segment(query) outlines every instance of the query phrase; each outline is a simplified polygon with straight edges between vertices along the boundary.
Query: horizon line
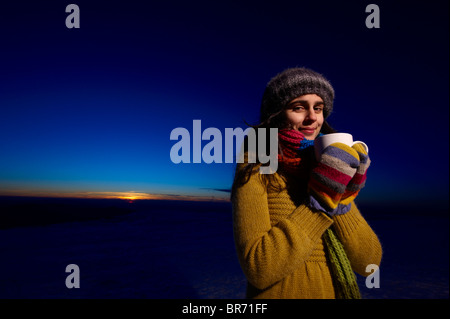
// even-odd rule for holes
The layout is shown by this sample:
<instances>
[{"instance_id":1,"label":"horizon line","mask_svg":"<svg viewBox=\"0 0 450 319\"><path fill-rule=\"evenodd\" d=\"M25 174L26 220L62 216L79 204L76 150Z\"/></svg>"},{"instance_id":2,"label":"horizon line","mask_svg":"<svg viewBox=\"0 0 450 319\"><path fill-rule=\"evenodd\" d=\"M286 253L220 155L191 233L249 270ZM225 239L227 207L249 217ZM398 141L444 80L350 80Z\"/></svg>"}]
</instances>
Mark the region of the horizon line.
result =
<instances>
[{"instance_id":1,"label":"horizon line","mask_svg":"<svg viewBox=\"0 0 450 319\"><path fill-rule=\"evenodd\" d=\"M194 195L180 194L153 194L141 192L132 192L134 191L126 192L40 192L11 191L7 192L0 192L0 197L25 197L48 198L86 199L118 199L127 201L146 200L168 200L191 201L205 201L228 202L230 201L229 197L221 196Z\"/></svg>"}]
</instances>

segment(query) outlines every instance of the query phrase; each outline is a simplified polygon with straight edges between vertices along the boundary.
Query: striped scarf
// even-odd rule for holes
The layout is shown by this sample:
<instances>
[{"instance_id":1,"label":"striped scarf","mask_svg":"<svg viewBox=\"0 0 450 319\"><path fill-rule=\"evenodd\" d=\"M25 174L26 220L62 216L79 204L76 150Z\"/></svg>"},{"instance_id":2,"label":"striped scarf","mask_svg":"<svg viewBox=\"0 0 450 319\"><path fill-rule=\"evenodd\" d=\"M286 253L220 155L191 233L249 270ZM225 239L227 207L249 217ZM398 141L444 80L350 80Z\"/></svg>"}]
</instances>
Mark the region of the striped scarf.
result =
<instances>
[{"instance_id":1,"label":"striped scarf","mask_svg":"<svg viewBox=\"0 0 450 319\"><path fill-rule=\"evenodd\" d=\"M355 275L353 271L349 260L342 244L331 227L325 231L322 237L331 266L331 271L337 299L359 299L361 298ZM278 132L280 149L282 154L278 154L278 159L287 173L294 174L304 174L306 170L310 169L309 165L303 165L305 151L315 144L313 140L306 140L303 134L300 131L283 129Z\"/></svg>"},{"instance_id":2,"label":"striped scarf","mask_svg":"<svg viewBox=\"0 0 450 319\"><path fill-rule=\"evenodd\" d=\"M311 169L311 156L307 155L305 151L309 150L309 147L314 145L314 141L305 139L303 134L299 131L286 129L280 129L278 135L279 144L281 151L278 155L278 162L282 164L283 170L289 174L305 174L309 174L309 170Z\"/></svg>"}]
</instances>

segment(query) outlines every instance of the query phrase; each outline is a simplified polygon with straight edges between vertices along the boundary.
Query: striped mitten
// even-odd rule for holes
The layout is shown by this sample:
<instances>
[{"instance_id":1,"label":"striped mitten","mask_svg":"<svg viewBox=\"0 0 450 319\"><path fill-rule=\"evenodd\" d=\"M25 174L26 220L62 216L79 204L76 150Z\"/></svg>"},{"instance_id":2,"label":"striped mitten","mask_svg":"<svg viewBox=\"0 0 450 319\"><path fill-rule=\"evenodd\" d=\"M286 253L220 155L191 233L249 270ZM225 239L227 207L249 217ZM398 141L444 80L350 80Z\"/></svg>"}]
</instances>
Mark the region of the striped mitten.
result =
<instances>
[{"instance_id":1,"label":"striped mitten","mask_svg":"<svg viewBox=\"0 0 450 319\"><path fill-rule=\"evenodd\" d=\"M346 144L340 143L333 143L324 150L317 166L312 171L308 184L308 188L310 196L310 203L312 207L323 211L329 214L334 214L337 209L342 197L346 190L347 186L354 176L360 163L359 156L356 150Z\"/></svg>"},{"instance_id":2,"label":"striped mitten","mask_svg":"<svg viewBox=\"0 0 450 319\"><path fill-rule=\"evenodd\" d=\"M367 170L370 165L371 161L365 148L360 144L355 144L352 148L358 153L360 161L359 165L355 174L348 184L345 192L341 199L341 204L346 205L350 204L355 198L358 194L361 189L365 186L365 182L367 177Z\"/></svg>"}]
</instances>

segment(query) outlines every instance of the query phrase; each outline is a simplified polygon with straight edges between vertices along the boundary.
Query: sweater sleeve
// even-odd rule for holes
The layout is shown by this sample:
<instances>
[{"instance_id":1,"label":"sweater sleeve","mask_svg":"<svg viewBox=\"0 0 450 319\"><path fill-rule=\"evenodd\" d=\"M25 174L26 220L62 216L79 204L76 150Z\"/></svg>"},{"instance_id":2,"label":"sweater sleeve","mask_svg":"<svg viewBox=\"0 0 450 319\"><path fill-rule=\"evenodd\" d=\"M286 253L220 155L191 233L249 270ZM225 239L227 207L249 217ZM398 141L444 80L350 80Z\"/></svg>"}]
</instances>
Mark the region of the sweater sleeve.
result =
<instances>
[{"instance_id":1,"label":"sweater sleeve","mask_svg":"<svg viewBox=\"0 0 450 319\"><path fill-rule=\"evenodd\" d=\"M371 264L380 265L382 254L382 248L379 239L372 229L360 213L354 202L352 202L350 211L348 213L341 215L337 215L333 217L335 230L342 243L353 268L357 273L363 276L368 276L371 272L366 272L366 267Z\"/></svg>"},{"instance_id":2,"label":"sweater sleeve","mask_svg":"<svg viewBox=\"0 0 450 319\"><path fill-rule=\"evenodd\" d=\"M248 281L258 289L264 289L274 284L290 274L300 266L309 256L325 231L334 221L322 212L314 212L304 205L299 206L283 219L272 226L270 220L266 188L257 174L253 174L248 182L236 189L232 199L233 207L233 223L235 242L239 261Z\"/></svg>"}]
</instances>

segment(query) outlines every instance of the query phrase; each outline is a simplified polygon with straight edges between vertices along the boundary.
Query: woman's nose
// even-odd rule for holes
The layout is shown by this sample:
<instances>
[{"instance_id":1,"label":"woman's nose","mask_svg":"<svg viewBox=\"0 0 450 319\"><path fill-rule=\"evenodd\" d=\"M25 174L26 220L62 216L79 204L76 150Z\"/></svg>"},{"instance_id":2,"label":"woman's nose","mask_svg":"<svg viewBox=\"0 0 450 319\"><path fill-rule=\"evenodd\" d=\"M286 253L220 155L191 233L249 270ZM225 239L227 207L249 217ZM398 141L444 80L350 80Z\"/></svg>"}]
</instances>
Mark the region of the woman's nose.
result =
<instances>
[{"instance_id":1,"label":"woman's nose","mask_svg":"<svg viewBox=\"0 0 450 319\"><path fill-rule=\"evenodd\" d=\"M315 121L317 120L317 116L314 110L309 110L308 114L307 115L307 119L309 119L311 121Z\"/></svg>"}]
</instances>

